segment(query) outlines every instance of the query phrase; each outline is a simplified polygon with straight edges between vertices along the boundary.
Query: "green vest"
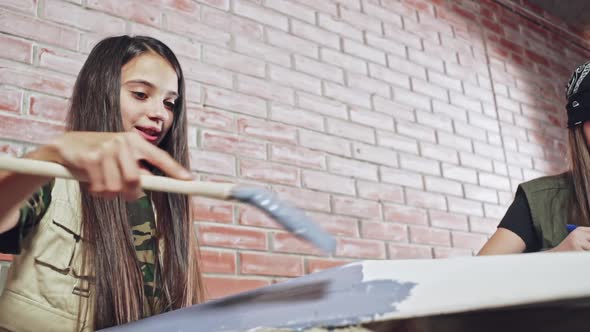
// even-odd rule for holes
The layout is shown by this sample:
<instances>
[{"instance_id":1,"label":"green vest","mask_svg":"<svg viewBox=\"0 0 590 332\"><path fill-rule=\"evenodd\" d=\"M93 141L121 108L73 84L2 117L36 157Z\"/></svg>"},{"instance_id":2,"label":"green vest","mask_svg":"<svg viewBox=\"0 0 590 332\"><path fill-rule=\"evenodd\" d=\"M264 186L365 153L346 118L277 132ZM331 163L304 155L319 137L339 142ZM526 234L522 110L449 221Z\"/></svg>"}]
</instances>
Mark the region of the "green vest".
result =
<instances>
[{"instance_id":1,"label":"green vest","mask_svg":"<svg viewBox=\"0 0 590 332\"><path fill-rule=\"evenodd\" d=\"M570 186L571 177L569 173L563 173L558 175L538 178L521 184L520 186L524 191L530 207L534 228L539 239L541 239L542 250L550 249L557 246L566 238L568 234L566 226L568 215L568 201L571 195Z\"/></svg>"}]
</instances>

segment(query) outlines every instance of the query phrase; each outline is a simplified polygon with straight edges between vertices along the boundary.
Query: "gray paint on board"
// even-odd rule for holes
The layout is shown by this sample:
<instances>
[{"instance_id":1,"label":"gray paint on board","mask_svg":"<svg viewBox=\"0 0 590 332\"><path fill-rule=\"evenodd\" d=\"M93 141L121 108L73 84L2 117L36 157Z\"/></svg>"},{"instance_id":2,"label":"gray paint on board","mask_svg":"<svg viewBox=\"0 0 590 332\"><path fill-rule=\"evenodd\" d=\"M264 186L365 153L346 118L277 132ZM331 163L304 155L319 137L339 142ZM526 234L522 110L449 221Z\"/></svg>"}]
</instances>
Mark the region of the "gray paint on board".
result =
<instances>
[{"instance_id":1,"label":"gray paint on board","mask_svg":"<svg viewBox=\"0 0 590 332\"><path fill-rule=\"evenodd\" d=\"M133 323L109 329L107 331L127 331L140 332L163 331L209 331L245 331L259 327L269 327L286 328L296 331L314 327L334 327L359 324L372 321L379 315L397 311L396 306L410 296L410 292L418 284L411 282L404 282L388 279L363 282L363 265L353 264L316 273L229 297L155 316Z\"/></svg>"}]
</instances>

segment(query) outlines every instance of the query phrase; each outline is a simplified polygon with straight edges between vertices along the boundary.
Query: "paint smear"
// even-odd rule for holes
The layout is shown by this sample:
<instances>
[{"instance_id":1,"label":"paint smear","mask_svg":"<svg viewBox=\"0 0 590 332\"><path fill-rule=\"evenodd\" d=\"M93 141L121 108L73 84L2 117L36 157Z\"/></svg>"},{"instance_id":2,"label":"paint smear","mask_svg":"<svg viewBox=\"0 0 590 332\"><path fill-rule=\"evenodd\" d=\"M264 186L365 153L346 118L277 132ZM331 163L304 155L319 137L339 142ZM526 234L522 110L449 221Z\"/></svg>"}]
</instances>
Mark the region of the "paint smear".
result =
<instances>
[{"instance_id":1,"label":"paint smear","mask_svg":"<svg viewBox=\"0 0 590 332\"><path fill-rule=\"evenodd\" d=\"M369 322L383 314L397 311L396 305L406 300L417 283L392 280L373 280L363 282L363 264L354 263L349 265L320 272L298 278L279 284L269 286L184 309L155 316L130 324L109 329L107 331L132 331L136 332L167 331L246 331L261 327L269 327L300 331L314 327L339 327Z\"/></svg>"}]
</instances>

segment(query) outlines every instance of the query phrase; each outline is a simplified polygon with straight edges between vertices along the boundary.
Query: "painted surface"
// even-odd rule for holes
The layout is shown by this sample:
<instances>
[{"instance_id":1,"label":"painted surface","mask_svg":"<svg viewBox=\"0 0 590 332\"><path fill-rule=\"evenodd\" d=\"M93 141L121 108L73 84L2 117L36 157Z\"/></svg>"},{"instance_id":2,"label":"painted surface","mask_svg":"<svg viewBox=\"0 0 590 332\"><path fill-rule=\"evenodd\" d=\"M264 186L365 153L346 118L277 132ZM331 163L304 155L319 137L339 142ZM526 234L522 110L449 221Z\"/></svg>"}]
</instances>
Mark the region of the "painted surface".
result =
<instances>
[{"instance_id":1,"label":"painted surface","mask_svg":"<svg viewBox=\"0 0 590 332\"><path fill-rule=\"evenodd\" d=\"M244 331L262 327L276 327L300 330L323 326L345 326L373 320L376 316L396 311L398 305L408 298L416 284L411 282L399 282L393 279L375 279L368 281L363 277L363 264L352 264L346 266L325 271L227 298L156 316L131 324L110 329L108 331L134 331L138 332L161 331Z\"/></svg>"},{"instance_id":2,"label":"painted surface","mask_svg":"<svg viewBox=\"0 0 590 332\"><path fill-rule=\"evenodd\" d=\"M580 303L590 307L590 282L587 277L590 272L590 255L584 252L570 252L549 254L544 253L430 260L372 261L358 262L245 293L185 309L153 317L129 325L110 329L120 331L249 331L259 327L276 328L285 328L289 331L301 331L311 328L354 326L372 322L388 322L395 324L394 320L424 318L423 322L440 322L432 317L498 309L534 308L545 304L560 303L562 309Z\"/></svg>"},{"instance_id":3,"label":"painted surface","mask_svg":"<svg viewBox=\"0 0 590 332\"><path fill-rule=\"evenodd\" d=\"M372 281L386 279L415 282L417 286L412 290L411 297L399 304L396 311L382 316L378 320L400 319L421 316L428 316L527 305L534 305L556 301L566 301L585 298L590 298L590 280L586 277L590 270L590 255L585 252L569 252L565 253L541 253L476 257L467 257L433 260L373 261L362 261L364 281Z\"/></svg>"}]
</instances>

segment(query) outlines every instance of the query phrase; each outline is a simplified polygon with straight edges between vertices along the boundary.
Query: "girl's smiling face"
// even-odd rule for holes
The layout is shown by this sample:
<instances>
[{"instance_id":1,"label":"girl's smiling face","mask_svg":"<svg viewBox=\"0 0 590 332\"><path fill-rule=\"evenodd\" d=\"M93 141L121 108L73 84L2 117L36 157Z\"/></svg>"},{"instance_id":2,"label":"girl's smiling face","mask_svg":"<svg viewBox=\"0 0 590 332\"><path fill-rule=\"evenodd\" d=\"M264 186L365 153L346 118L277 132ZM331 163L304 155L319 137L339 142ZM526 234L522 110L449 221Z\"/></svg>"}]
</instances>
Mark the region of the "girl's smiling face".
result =
<instances>
[{"instance_id":1,"label":"girl's smiling face","mask_svg":"<svg viewBox=\"0 0 590 332\"><path fill-rule=\"evenodd\" d=\"M124 131L136 132L153 144L158 145L162 140L172 125L176 100L178 96L178 77L172 66L162 57L152 52L148 52L134 58L122 67L121 78L120 105Z\"/></svg>"}]
</instances>

